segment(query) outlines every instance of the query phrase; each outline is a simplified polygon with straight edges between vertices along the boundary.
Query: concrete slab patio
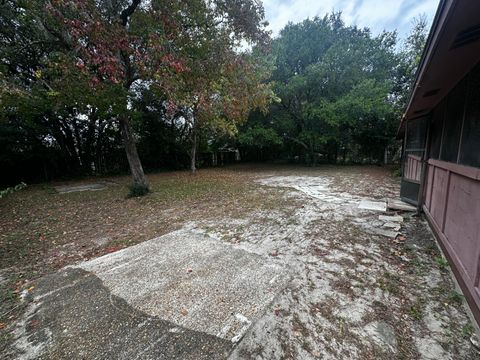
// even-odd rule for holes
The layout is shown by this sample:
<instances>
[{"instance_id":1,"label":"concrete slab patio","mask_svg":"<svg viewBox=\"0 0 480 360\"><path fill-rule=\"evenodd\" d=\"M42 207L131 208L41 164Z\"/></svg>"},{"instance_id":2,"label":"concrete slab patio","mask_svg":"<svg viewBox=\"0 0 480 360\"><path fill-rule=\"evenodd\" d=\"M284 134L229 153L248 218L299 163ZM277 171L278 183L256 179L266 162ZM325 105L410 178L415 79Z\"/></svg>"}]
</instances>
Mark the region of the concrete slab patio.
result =
<instances>
[{"instance_id":1,"label":"concrete slab patio","mask_svg":"<svg viewBox=\"0 0 480 360\"><path fill-rule=\"evenodd\" d=\"M226 211L219 217L195 216L186 221L179 230L119 251L65 268L41 279L35 284L26 313L17 326L14 345L20 359L42 358L47 359L277 359L477 359L480 354L470 341L473 328L458 293L425 222L409 213L358 208L361 202L384 202L398 192L398 182L387 173L360 167L352 168L291 169L241 170L236 174L252 184L251 195L260 202L272 201L270 209L235 213Z\"/></svg>"},{"instance_id":2,"label":"concrete slab patio","mask_svg":"<svg viewBox=\"0 0 480 360\"><path fill-rule=\"evenodd\" d=\"M24 353L20 358L31 359L39 357L51 358L62 358L68 354L79 354L81 358L86 357L134 358L197 359L223 358L242 337L251 325L271 302L276 294L288 283L290 275L286 264L273 261L226 244L192 228L187 228L65 269L57 274L44 278L38 284L35 298L28 311L28 322L34 322L38 326L33 337L21 337L17 344ZM180 347L173 346L175 342L183 342Z\"/></svg>"},{"instance_id":3,"label":"concrete slab patio","mask_svg":"<svg viewBox=\"0 0 480 360\"><path fill-rule=\"evenodd\" d=\"M66 185L62 185L54 186L54 188L58 193L62 194L66 194L74 192L91 191L97 191L104 190L107 186L106 184L102 183L93 183L89 184L80 184Z\"/></svg>"}]
</instances>

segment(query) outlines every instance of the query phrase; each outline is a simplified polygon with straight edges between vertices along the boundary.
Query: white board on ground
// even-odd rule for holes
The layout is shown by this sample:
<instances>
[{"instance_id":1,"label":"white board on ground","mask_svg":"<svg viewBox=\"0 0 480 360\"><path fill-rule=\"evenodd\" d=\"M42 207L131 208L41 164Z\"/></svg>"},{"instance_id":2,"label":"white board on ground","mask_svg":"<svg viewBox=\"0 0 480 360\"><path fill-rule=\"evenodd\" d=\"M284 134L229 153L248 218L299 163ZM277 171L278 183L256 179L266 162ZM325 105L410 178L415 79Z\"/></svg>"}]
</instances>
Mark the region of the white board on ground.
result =
<instances>
[{"instance_id":1,"label":"white board on ground","mask_svg":"<svg viewBox=\"0 0 480 360\"><path fill-rule=\"evenodd\" d=\"M395 210L412 211L416 211L416 208L413 206L401 200L397 199L388 199L387 204L388 202L388 208L391 209Z\"/></svg>"},{"instance_id":2,"label":"white board on ground","mask_svg":"<svg viewBox=\"0 0 480 360\"><path fill-rule=\"evenodd\" d=\"M374 201L362 199L358 207L360 209L378 211L385 212L386 210L386 205L385 201Z\"/></svg>"}]
</instances>

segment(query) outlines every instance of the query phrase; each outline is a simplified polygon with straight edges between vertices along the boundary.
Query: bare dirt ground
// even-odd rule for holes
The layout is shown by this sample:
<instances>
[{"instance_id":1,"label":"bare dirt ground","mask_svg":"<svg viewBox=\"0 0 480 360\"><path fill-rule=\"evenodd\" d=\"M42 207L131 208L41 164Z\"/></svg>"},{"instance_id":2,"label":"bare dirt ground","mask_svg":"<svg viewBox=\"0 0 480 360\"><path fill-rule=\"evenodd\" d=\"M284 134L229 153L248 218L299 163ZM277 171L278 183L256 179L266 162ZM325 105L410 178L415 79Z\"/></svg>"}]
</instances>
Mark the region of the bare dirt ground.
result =
<instances>
[{"instance_id":1,"label":"bare dirt ground","mask_svg":"<svg viewBox=\"0 0 480 360\"><path fill-rule=\"evenodd\" d=\"M469 340L473 328L463 307L463 297L456 292L445 262L441 256L424 221L406 214L400 231L406 236L395 239L376 234L373 230L379 226L378 212L357 209L361 200L377 200L398 196L399 182L388 170L376 167L322 167L316 168L260 166L240 166L235 168L202 170L194 177L182 172L149 175L154 193L143 198L125 199L128 177L101 179L109 185L102 191L59 194L52 189L55 184L33 186L0 200L0 282L2 299L0 324L2 352L13 358L17 324L25 320L26 301L21 301L22 294L35 293L36 279L57 269L102 255L180 229L194 229L231 246L257 255L291 269L289 283L262 312L229 356L234 359L476 359L480 356ZM33 332L35 324L28 324Z\"/></svg>"}]
</instances>

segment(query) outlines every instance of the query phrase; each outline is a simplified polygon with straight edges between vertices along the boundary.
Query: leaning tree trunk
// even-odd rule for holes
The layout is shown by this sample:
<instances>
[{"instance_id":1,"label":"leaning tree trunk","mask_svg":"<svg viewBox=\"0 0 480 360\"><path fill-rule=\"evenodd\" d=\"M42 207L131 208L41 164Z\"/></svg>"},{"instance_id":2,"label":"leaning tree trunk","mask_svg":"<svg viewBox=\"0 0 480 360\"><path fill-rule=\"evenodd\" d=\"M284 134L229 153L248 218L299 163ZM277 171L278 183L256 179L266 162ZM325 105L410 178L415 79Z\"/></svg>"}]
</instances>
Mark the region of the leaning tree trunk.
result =
<instances>
[{"instance_id":1,"label":"leaning tree trunk","mask_svg":"<svg viewBox=\"0 0 480 360\"><path fill-rule=\"evenodd\" d=\"M125 149L133 180L133 185L149 189L149 185L144 173L143 169L137 150L134 137L130 126L129 117L126 115L121 115L119 119L122 136Z\"/></svg>"}]
</instances>

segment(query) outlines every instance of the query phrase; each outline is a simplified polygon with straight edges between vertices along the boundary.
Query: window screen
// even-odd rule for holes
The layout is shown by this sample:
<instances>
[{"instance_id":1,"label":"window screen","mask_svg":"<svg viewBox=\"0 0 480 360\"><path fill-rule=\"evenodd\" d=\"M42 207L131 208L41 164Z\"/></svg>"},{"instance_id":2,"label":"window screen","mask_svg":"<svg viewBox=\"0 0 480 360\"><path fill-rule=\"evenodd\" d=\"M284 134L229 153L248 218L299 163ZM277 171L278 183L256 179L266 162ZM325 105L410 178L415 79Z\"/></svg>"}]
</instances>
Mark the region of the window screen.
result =
<instances>
[{"instance_id":1,"label":"window screen","mask_svg":"<svg viewBox=\"0 0 480 360\"><path fill-rule=\"evenodd\" d=\"M418 119L409 120L406 124L406 139L405 144L403 166L403 179L406 180L416 182L420 182L421 178L422 160L425 144L428 117L416 118Z\"/></svg>"},{"instance_id":2,"label":"window screen","mask_svg":"<svg viewBox=\"0 0 480 360\"><path fill-rule=\"evenodd\" d=\"M426 127L428 119L427 117L417 118L418 119L409 120L406 125L407 129L406 140L406 150L413 151L419 151L417 150L423 151L425 146L426 131Z\"/></svg>"},{"instance_id":3,"label":"window screen","mask_svg":"<svg viewBox=\"0 0 480 360\"><path fill-rule=\"evenodd\" d=\"M430 141L430 150L429 157L435 159L439 159L441 142L443 124L445 115L445 101L443 101L434 109L431 126Z\"/></svg>"},{"instance_id":4,"label":"window screen","mask_svg":"<svg viewBox=\"0 0 480 360\"><path fill-rule=\"evenodd\" d=\"M462 123L464 112L465 97L466 93L465 81L463 81L457 85L447 97L445 124L441 153L440 158L445 161L453 162L457 162L458 153Z\"/></svg>"},{"instance_id":5,"label":"window screen","mask_svg":"<svg viewBox=\"0 0 480 360\"><path fill-rule=\"evenodd\" d=\"M468 88L467 101L463 131L461 149L459 162L465 165L477 167L480 167L480 86L480 68L478 65L468 78Z\"/></svg>"}]
</instances>

